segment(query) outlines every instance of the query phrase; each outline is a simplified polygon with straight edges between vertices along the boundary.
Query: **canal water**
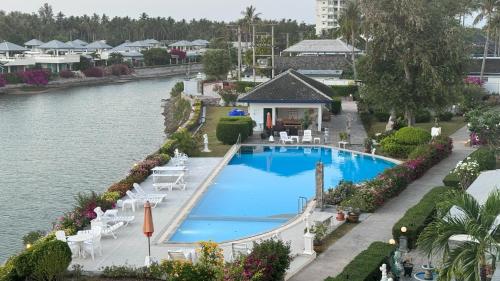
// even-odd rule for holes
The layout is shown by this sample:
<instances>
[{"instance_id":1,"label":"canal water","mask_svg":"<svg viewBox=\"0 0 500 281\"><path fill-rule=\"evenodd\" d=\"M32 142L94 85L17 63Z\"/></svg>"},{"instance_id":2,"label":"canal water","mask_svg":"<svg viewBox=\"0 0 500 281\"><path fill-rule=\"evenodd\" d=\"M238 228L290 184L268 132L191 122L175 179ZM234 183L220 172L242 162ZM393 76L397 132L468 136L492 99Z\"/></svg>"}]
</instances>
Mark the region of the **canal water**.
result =
<instances>
[{"instance_id":1,"label":"canal water","mask_svg":"<svg viewBox=\"0 0 500 281\"><path fill-rule=\"evenodd\" d=\"M135 162L142 159L161 145L165 137L161 104L161 99L168 97L170 90L180 79L174 78L138 81L121 84L82 87L50 91L42 94L28 95L0 95L0 264L22 248L22 238L27 232L35 230L49 230L53 221L72 206L76 193L90 190L103 191L114 182L122 178Z\"/></svg>"}]
</instances>

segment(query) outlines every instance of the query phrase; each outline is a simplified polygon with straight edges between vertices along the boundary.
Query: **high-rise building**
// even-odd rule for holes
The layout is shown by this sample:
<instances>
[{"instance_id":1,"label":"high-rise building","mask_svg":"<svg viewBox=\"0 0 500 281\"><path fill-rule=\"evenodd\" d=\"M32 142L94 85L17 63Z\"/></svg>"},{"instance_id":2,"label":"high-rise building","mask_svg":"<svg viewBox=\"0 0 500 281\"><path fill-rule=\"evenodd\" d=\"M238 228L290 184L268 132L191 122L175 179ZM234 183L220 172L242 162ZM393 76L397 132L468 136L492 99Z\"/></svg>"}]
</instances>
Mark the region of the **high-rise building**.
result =
<instances>
[{"instance_id":1,"label":"high-rise building","mask_svg":"<svg viewBox=\"0 0 500 281\"><path fill-rule=\"evenodd\" d=\"M316 0L316 34L319 35L323 34L329 30L338 27L338 21L341 11L344 7L346 0Z\"/></svg>"}]
</instances>

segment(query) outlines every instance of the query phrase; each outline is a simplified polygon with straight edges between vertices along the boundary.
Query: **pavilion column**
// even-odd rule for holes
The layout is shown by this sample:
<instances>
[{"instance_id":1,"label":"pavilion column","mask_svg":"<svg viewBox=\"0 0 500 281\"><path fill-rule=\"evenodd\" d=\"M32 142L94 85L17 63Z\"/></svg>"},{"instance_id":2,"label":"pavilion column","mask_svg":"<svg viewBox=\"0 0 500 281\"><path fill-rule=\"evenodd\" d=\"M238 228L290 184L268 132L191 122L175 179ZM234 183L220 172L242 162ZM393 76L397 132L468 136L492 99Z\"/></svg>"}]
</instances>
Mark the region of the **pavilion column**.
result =
<instances>
[{"instance_id":1,"label":"pavilion column","mask_svg":"<svg viewBox=\"0 0 500 281\"><path fill-rule=\"evenodd\" d=\"M322 105L320 104L318 108L318 116L317 118L318 130L320 133L322 126Z\"/></svg>"},{"instance_id":2,"label":"pavilion column","mask_svg":"<svg viewBox=\"0 0 500 281\"><path fill-rule=\"evenodd\" d=\"M272 109L272 125L275 126L276 124L276 120L277 118L276 113L277 111L275 106L273 106Z\"/></svg>"}]
</instances>

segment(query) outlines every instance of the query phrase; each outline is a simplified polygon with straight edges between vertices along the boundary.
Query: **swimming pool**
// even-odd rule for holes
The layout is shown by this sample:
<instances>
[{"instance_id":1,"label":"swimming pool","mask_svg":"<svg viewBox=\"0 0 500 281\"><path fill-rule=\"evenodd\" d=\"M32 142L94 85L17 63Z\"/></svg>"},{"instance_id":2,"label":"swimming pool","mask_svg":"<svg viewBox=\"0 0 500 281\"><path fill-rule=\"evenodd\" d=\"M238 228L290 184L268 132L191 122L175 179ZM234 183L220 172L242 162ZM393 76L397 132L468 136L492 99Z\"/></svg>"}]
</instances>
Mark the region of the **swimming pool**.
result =
<instances>
[{"instance_id":1,"label":"swimming pool","mask_svg":"<svg viewBox=\"0 0 500 281\"><path fill-rule=\"evenodd\" d=\"M323 147L314 147L244 146L221 171L177 230L170 238L168 242L181 243L188 243L211 240L217 242L235 240L269 231L282 225L298 214L298 203L299 197L305 197L309 199L314 196L315 182L315 165L320 159L324 164L324 175L325 189L334 187L343 179L357 183L373 178L386 169L395 165L394 163L374 157Z\"/></svg>"}]
</instances>

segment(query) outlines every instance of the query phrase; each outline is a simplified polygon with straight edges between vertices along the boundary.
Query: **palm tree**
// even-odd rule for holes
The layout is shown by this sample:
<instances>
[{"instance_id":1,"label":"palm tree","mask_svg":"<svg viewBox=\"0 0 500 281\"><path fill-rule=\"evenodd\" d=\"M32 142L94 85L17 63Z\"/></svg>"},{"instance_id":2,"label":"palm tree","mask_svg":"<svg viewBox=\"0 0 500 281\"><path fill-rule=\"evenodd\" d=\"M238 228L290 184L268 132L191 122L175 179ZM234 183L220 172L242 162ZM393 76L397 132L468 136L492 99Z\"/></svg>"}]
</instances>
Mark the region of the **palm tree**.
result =
<instances>
[{"instance_id":1,"label":"palm tree","mask_svg":"<svg viewBox=\"0 0 500 281\"><path fill-rule=\"evenodd\" d=\"M484 268L489 264L493 266L500 249L500 227L496 221L500 214L500 191L496 190L489 195L485 203L481 205L469 193L456 193L443 205L438 207L438 214L446 214L439 216L425 228L418 240L418 246L430 255L442 255L442 267L439 273L439 280L449 281L453 279L467 281L473 281L484 280ZM450 247L449 239L461 237L463 242L458 242L458 246ZM449 206L456 206L459 215L448 215Z\"/></svg>"},{"instance_id":2,"label":"palm tree","mask_svg":"<svg viewBox=\"0 0 500 281\"><path fill-rule=\"evenodd\" d=\"M490 27L491 19L496 10L500 4L500 0L480 0L478 3L479 13L474 20L474 25L486 18L486 39L485 43L484 48L483 58L481 67L480 78L482 80L484 73L486 59L488 52L488 48L490 33Z\"/></svg>"},{"instance_id":3,"label":"palm tree","mask_svg":"<svg viewBox=\"0 0 500 281\"><path fill-rule=\"evenodd\" d=\"M338 31L347 41L351 43L352 47L351 56L352 64L353 68L354 78L357 79L357 72L355 62L355 42L361 27L361 11L360 6L358 0L349 0L346 5L339 17L339 26Z\"/></svg>"},{"instance_id":4,"label":"palm tree","mask_svg":"<svg viewBox=\"0 0 500 281\"><path fill-rule=\"evenodd\" d=\"M249 5L251 6L246 7L244 11L240 12L243 16L243 21L247 26L247 43L250 39L249 38L251 31L251 26L256 22L261 20L260 15L261 17L262 13L256 13L256 9L253 5Z\"/></svg>"}]
</instances>

